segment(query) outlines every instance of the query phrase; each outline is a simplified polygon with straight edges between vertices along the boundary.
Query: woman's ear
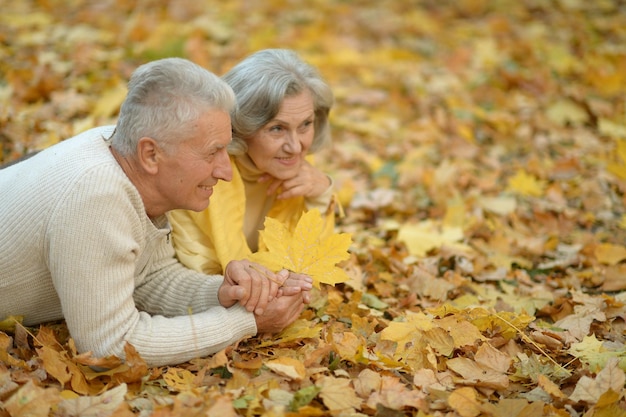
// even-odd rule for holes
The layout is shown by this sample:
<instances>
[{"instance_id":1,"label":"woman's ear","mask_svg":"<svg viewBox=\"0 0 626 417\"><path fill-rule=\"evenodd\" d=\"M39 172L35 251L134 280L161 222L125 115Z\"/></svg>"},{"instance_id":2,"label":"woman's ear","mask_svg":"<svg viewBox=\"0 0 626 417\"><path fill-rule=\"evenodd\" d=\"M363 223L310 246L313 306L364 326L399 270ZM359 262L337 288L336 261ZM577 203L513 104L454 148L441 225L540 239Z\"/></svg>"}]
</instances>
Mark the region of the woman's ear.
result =
<instances>
[{"instance_id":1,"label":"woman's ear","mask_svg":"<svg viewBox=\"0 0 626 417\"><path fill-rule=\"evenodd\" d=\"M147 137L143 137L138 141L137 150L138 160L143 169L147 172L151 174L156 174L158 171L158 167L161 150L156 142L153 138Z\"/></svg>"}]
</instances>

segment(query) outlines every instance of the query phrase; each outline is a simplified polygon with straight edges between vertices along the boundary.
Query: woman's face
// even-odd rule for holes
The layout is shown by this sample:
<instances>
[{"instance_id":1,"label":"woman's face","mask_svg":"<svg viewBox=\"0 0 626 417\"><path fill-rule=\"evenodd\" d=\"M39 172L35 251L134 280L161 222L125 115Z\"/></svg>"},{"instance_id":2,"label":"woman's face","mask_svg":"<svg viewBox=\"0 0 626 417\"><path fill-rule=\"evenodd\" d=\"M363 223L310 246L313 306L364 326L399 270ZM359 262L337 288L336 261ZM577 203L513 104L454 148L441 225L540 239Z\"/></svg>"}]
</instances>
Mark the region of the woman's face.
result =
<instances>
[{"instance_id":1,"label":"woman's face","mask_svg":"<svg viewBox=\"0 0 626 417\"><path fill-rule=\"evenodd\" d=\"M255 134L247 140L248 148L248 154L258 169L280 180L285 180L295 177L302 165L314 138L314 106L312 97L310 92L307 90L297 95L285 98L276 117L264 126Z\"/></svg>"}]
</instances>

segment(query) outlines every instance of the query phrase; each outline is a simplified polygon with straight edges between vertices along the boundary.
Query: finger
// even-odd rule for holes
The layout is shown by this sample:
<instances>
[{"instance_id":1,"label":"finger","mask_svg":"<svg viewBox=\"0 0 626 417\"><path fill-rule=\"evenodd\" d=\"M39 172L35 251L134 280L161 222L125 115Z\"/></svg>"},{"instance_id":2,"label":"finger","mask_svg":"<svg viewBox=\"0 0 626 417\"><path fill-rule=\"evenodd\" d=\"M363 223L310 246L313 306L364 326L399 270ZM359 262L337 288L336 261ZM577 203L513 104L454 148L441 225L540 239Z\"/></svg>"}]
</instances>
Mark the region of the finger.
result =
<instances>
[{"instance_id":1,"label":"finger","mask_svg":"<svg viewBox=\"0 0 626 417\"><path fill-rule=\"evenodd\" d=\"M273 194L282 186L283 182L278 180L274 180L268 187L267 191L267 195L271 195Z\"/></svg>"},{"instance_id":2,"label":"finger","mask_svg":"<svg viewBox=\"0 0 626 417\"><path fill-rule=\"evenodd\" d=\"M246 289L244 287L240 286L232 286L227 289L228 294L227 294L230 299L234 301L240 301L246 297L247 293Z\"/></svg>"},{"instance_id":3,"label":"finger","mask_svg":"<svg viewBox=\"0 0 626 417\"><path fill-rule=\"evenodd\" d=\"M279 290L286 278L284 274L275 274L258 264L252 263L248 266L258 274L258 276L254 276L251 299L249 306L258 314L262 314L268 303L278 296Z\"/></svg>"},{"instance_id":4,"label":"finger","mask_svg":"<svg viewBox=\"0 0 626 417\"><path fill-rule=\"evenodd\" d=\"M299 293L305 291L298 286L291 286L289 287L282 287L280 292L280 296L293 296Z\"/></svg>"},{"instance_id":5,"label":"finger","mask_svg":"<svg viewBox=\"0 0 626 417\"><path fill-rule=\"evenodd\" d=\"M270 301L278 295L279 290L288 276L281 276L286 274L274 274L260 265L252 263L248 266L253 269L269 280L270 290L268 297Z\"/></svg>"},{"instance_id":6,"label":"finger","mask_svg":"<svg viewBox=\"0 0 626 417\"><path fill-rule=\"evenodd\" d=\"M285 285L291 274L290 270L284 269L283 269L281 270L275 274L275 277L280 284L281 287Z\"/></svg>"},{"instance_id":7,"label":"finger","mask_svg":"<svg viewBox=\"0 0 626 417\"><path fill-rule=\"evenodd\" d=\"M258 298L255 305L254 310L255 314L261 315L265 310L270 299L273 290L274 295L277 291L277 284L271 280L267 279L267 276L263 276L259 282L259 286L254 288L258 290Z\"/></svg>"},{"instance_id":8,"label":"finger","mask_svg":"<svg viewBox=\"0 0 626 417\"><path fill-rule=\"evenodd\" d=\"M284 187L281 189L285 190L276 196L279 199L286 199L301 196L308 196L309 192L308 186L301 184L299 185L295 185L292 187Z\"/></svg>"},{"instance_id":9,"label":"finger","mask_svg":"<svg viewBox=\"0 0 626 417\"><path fill-rule=\"evenodd\" d=\"M313 286L313 279L309 275L296 273L290 271L288 277L283 283L283 287L298 287L305 290L310 290Z\"/></svg>"},{"instance_id":10,"label":"finger","mask_svg":"<svg viewBox=\"0 0 626 417\"><path fill-rule=\"evenodd\" d=\"M249 296L249 292L247 289L249 286L249 279L248 275L244 269L246 263L239 261L233 261L226 265L223 282L218 291L218 297L222 306L227 307L232 306L235 302L239 302L243 305L245 305Z\"/></svg>"},{"instance_id":11,"label":"finger","mask_svg":"<svg viewBox=\"0 0 626 417\"><path fill-rule=\"evenodd\" d=\"M254 265L249 265L246 267L246 271L249 275L250 279L249 290L250 294L245 305L246 309L249 311L255 311L257 307L263 291L263 284L267 281L257 269Z\"/></svg>"}]
</instances>

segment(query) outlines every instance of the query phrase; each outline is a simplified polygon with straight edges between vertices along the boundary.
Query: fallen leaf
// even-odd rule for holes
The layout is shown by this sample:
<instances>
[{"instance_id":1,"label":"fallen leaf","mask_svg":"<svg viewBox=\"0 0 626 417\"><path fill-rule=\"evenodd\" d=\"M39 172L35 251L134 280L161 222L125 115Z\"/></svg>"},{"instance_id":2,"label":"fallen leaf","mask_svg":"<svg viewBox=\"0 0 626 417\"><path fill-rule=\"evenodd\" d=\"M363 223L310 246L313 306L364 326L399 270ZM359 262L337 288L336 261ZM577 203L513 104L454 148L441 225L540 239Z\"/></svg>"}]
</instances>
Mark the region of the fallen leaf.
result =
<instances>
[{"instance_id":1,"label":"fallen leaf","mask_svg":"<svg viewBox=\"0 0 626 417\"><path fill-rule=\"evenodd\" d=\"M534 176L521 169L516 172L515 176L511 177L508 182L507 190L519 195L526 196L539 197L543 195L546 186L545 182L538 179Z\"/></svg>"},{"instance_id":2,"label":"fallen leaf","mask_svg":"<svg viewBox=\"0 0 626 417\"><path fill-rule=\"evenodd\" d=\"M4 407L12 417L47 417L52 407L61 401L58 389L54 388L43 388L36 385L33 380L28 380L28 382L22 386L4 402Z\"/></svg>"},{"instance_id":3,"label":"fallen leaf","mask_svg":"<svg viewBox=\"0 0 626 417\"><path fill-rule=\"evenodd\" d=\"M97 396L84 396L72 399L65 399L58 404L58 409L64 416L73 417L109 417L119 406L123 404L127 390L126 384L122 384Z\"/></svg>"},{"instance_id":4,"label":"fallen leaf","mask_svg":"<svg viewBox=\"0 0 626 417\"><path fill-rule=\"evenodd\" d=\"M603 243L595 247L594 253L598 261L604 264L611 265L615 265L624 260L626 260L626 247L622 245L617 245L609 243Z\"/></svg>"},{"instance_id":5,"label":"fallen leaf","mask_svg":"<svg viewBox=\"0 0 626 417\"><path fill-rule=\"evenodd\" d=\"M315 383L321 389L319 394L323 401L325 406L332 412L336 412L349 413L361 408L362 400L358 398L353 388L349 379L326 376Z\"/></svg>"},{"instance_id":6,"label":"fallen leaf","mask_svg":"<svg viewBox=\"0 0 626 417\"><path fill-rule=\"evenodd\" d=\"M585 402L593 405L599 401L603 394L610 390L617 392L622 392L626 381L626 376L623 370L619 369L617 359L613 358L607 362L606 367L600 371L594 379L586 376L582 376L577 383L573 393L569 397L570 400L576 402Z\"/></svg>"},{"instance_id":7,"label":"fallen leaf","mask_svg":"<svg viewBox=\"0 0 626 417\"><path fill-rule=\"evenodd\" d=\"M475 417L481 414L481 408L480 404L477 400L476 391L470 387L463 387L455 390L451 393L448 399L449 405L462 417Z\"/></svg>"},{"instance_id":8,"label":"fallen leaf","mask_svg":"<svg viewBox=\"0 0 626 417\"><path fill-rule=\"evenodd\" d=\"M422 222L414 224L407 224L401 225L398 234L398 239L406 244L411 254L415 256L421 257L425 256L430 250L439 248L444 245L468 249L460 243L464 236L461 228L457 227L440 226L437 222L427 220Z\"/></svg>"},{"instance_id":9,"label":"fallen leaf","mask_svg":"<svg viewBox=\"0 0 626 417\"><path fill-rule=\"evenodd\" d=\"M282 357L266 362L265 364L268 368L280 375L284 376L290 379L298 381L302 380L306 375L306 371L303 363L299 360L287 357Z\"/></svg>"},{"instance_id":10,"label":"fallen leaf","mask_svg":"<svg viewBox=\"0 0 626 417\"><path fill-rule=\"evenodd\" d=\"M319 211L315 209L303 214L299 221L292 236L284 224L272 218L266 218L264 228L260 233L268 248L268 252L257 252L251 255L250 259L276 271L284 269L308 275L312 277L317 288L323 283L333 285L350 280L345 271L337 267L336 264L349 258L348 249L352 241L350 234L346 233L333 234L322 239L320 237L324 226L324 222Z\"/></svg>"}]
</instances>

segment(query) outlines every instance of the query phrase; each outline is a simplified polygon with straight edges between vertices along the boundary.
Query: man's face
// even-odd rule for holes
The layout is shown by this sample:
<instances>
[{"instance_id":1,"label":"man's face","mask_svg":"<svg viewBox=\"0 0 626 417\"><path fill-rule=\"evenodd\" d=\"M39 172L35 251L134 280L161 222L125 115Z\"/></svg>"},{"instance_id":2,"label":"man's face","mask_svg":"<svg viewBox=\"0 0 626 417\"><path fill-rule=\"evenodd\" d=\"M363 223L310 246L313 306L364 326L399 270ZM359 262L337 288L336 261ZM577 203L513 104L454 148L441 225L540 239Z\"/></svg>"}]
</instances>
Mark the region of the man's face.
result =
<instances>
[{"instance_id":1,"label":"man's face","mask_svg":"<svg viewBox=\"0 0 626 417\"><path fill-rule=\"evenodd\" d=\"M230 117L228 113L220 110L209 110L200 117L195 123L191 137L185 139L178 145L173 145L170 153L161 152L157 184L158 192L166 211L177 209L187 209L197 211L202 211L207 207L215 185L220 180L230 181L232 177L232 170L226 147L230 143L232 136Z\"/></svg>"}]
</instances>

